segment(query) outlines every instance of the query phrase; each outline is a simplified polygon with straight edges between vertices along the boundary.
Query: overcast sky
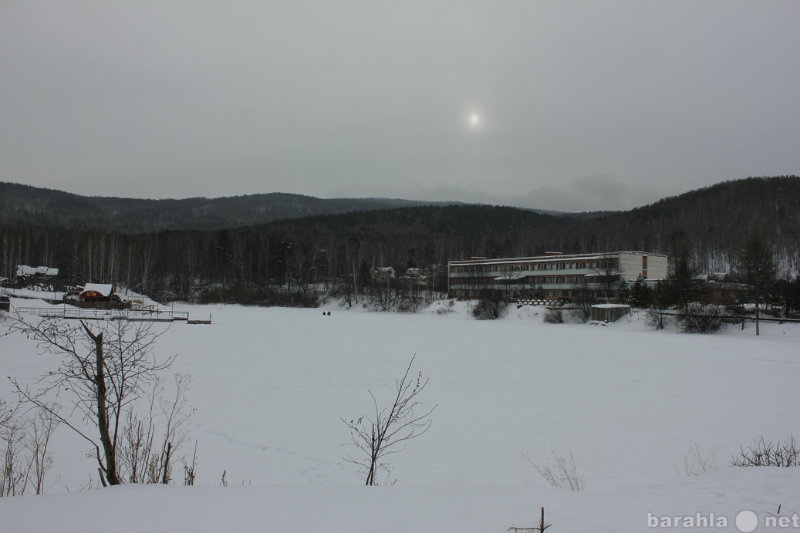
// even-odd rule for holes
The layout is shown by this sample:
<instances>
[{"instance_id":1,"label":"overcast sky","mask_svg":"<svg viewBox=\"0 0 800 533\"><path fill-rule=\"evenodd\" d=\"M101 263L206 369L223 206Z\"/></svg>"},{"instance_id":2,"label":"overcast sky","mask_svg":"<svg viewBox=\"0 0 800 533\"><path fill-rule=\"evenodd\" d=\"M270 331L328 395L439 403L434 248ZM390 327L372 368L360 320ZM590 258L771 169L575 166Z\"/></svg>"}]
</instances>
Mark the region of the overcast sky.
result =
<instances>
[{"instance_id":1,"label":"overcast sky","mask_svg":"<svg viewBox=\"0 0 800 533\"><path fill-rule=\"evenodd\" d=\"M643 0L631 1L497 0L231 1L179 0L81 1L0 0L0 180L95 195L155 198L212 197L280 191L324 197L392 197L496 203L557 210L623 209L725 180L751 176L800 174L800 0Z\"/></svg>"}]
</instances>

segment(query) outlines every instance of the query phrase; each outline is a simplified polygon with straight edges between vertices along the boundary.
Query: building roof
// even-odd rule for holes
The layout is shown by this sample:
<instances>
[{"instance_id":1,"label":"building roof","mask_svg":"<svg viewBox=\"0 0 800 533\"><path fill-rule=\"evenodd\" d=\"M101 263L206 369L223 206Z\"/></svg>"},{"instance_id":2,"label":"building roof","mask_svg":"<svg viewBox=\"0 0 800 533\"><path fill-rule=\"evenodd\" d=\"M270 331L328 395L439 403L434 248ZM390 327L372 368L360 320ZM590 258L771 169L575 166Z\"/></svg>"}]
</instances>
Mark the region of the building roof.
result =
<instances>
[{"instance_id":1,"label":"building roof","mask_svg":"<svg viewBox=\"0 0 800 533\"><path fill-rule=\"evenodd\" d=\"M109 297L113 292L113 285L109 284L102 284L86 283L82 292L82 294L89 292L96 292L100 294L105 297Z\"/></svg>"},{"instance_id":2,"label":"building roof","mask_svg":"<svg viewBox=\"0 0 800 533\"><path fill-rule=\"evenodd\" d=\"M482 257L463 260L448 261L448 264L476 264L481 263L486 264L516 262L544 262L548 263L572 260L596 260L616 256L620 254L633 254L657 257L668 257L664 254L660 254L641 251L626 251L601 252L578 254L544 255L540 256L499 258L488 259Z\"/></svg>"},{"instance_id":3,"label":"building roof","mask_svg":"<svg viewBox=\"0 0 800 533\"><path fill-rule=\"evenodd\" d=\"M45 266L33 267L26 265L18 265L16 271L16 276L31 276L35 275L56 276L60 273L58 268L45 267Z\"/></svg>"}]
</instances>

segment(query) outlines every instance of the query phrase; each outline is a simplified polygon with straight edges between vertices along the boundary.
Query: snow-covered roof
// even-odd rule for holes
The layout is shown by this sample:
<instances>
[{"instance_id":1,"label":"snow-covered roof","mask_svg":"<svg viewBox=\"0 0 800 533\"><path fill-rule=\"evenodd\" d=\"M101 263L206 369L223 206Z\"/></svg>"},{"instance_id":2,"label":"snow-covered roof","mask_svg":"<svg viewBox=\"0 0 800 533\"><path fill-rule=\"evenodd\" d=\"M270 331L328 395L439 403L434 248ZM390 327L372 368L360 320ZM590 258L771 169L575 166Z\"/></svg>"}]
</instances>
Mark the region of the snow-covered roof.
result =
<instances>
[{"instance_id":1,"label":"snow-covered roof","mask_svg":"<svg viewBox=\"0 0 800 533\"><path fill-rule=\"evenodd\" d=\"M27 265L18 265L16 270L16 274L18 277L25 276L41 275L48 276L57 276L59 273L59 269L43 266L36 267L32 267Z\"/></svg>"},{"instance_id":2,"label":"snow-covered roof","mask_svg":"<svg viewBox=\"0 0 800 533\"><path fill-rule=\"evenodd\" d=\"M629 305L621 304L613 304L607 303L605 304L595 304L591 306L594 308L608 309L621 308L630 308L630 306Z\"/></svg>"},{"instance_id":3,"label":"snow-covered roof","mask_svg":"<svg viewBox=\"0 0 800 533\"><path fill-rule=\"evenodd\" d=\"M109 284L104 284L86 283L82 293L90 292L90 291L98 293L105 297L109 297L113 291L113 285Z\"/></svg>"}]
</instances>

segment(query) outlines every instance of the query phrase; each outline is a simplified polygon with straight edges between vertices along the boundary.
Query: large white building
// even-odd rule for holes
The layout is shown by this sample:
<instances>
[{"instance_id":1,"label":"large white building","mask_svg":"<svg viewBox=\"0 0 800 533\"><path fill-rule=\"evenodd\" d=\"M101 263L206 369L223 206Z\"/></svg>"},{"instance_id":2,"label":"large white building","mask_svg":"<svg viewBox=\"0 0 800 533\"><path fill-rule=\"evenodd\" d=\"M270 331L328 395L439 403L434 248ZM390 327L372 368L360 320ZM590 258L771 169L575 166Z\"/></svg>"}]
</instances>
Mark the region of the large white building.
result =
<instances>
[{"instance_id":1,"label":"large white building","mask_svg":"<svg viewBox=\"0 0 800 533\"><path fill-rule=\"evenodd\" d=\"M666 279L668 272L667 256L639 251L621 251L570 255L550 251L544 256L496 259L478 258L448 262L448 293L450 297L477 298L493 292L500 292L508 298L537 299L577 299L588 294L600 298L612 298L622 282L632 283L640 278L649 281Z\"/></svg>"}]
</instances>

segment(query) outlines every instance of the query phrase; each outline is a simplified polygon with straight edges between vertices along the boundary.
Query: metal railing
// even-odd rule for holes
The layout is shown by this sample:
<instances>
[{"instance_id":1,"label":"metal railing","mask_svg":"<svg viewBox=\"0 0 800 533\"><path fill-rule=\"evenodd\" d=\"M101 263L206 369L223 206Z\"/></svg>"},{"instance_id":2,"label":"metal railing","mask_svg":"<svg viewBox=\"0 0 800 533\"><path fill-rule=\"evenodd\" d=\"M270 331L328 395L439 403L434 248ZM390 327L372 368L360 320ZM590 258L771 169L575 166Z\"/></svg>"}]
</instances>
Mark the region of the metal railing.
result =
<instances>
[{"instance_id":1,"label":"metal railing","mask_svg":"<svg viewBox=\"0 0 800 533\"><path fill-rule=\"evenodd\" d=\"M64 305L43 308L31 307L14 307L13 311L22 314L31 314L47 318L99 320L159 321L165 321L188 320L190 313L171 310L163 310L151 307L119 310L109 309L78 308L71 306Z\"/></svg>"},{"instance_id":2,"label":"metal railing","mask_svg":"<svg viewBox=\"0 0 800 533\"><path fill-rule=\"evenodd\" d=\"M744 315L738 314L730 314L712 315L700 313L689 313L676 310L658 310L653 308L652 311L659 315L666 316L685 317L690 315L702 318L715 318L732 323L740 323L744 321L748 321L755 322L756 318L751 314ZM757 319L761 322L775 322L780 324L787 323L800 323L800 319L796 318L783 318L771 316L761 316Z\"/></svg>"}]
</instances>

